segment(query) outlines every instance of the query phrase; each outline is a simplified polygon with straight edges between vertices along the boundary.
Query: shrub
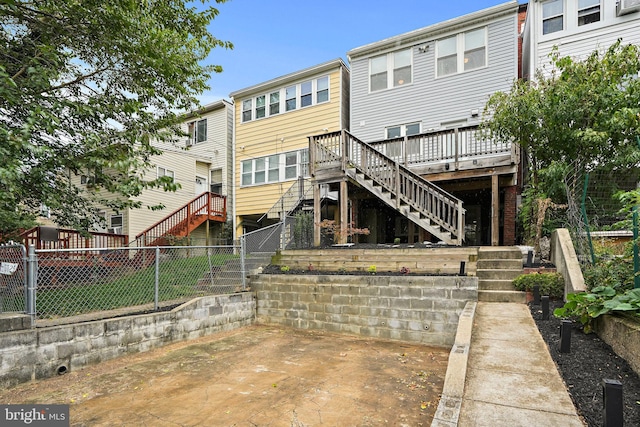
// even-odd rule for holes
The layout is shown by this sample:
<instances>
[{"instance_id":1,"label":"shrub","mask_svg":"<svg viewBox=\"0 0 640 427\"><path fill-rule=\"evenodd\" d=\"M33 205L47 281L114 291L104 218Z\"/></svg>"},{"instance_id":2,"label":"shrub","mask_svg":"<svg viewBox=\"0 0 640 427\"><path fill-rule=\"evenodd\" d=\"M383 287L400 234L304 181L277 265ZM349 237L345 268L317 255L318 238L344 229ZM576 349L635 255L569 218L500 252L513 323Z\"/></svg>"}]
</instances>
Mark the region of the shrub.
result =
<instances>
[{"instance_id":1,"label":"shrub","mask_svg":"<svg viewBox=\"0 0 640 427\"><path fill-rule=\"evenodd\" d=\"M633 263L631 259L617 258L612 259L600 259L593 265L588 265L583 268L583 274L586 286L588 290L601 286L612 287L618 294L627 290L632 289L634 285L633 280L634 280Z\"/></svg>"},{"instance_id":2,"label":"shrub","mask_svg":"<svg viewBox=\"0 0 640 427\"><path fill-rule=\"evenodd\" d=\"M283 272L289 272L290 270L290 268L289 267L285 265L286 266L281 266L280 270Z\"/></svg>"},{"instance_id":3,"label":"shrub","mask_svg":"<svg viewBox=\"0 0 640 427\"><path fill-rule=\"evenodd\" d=\"M373 275L375 275L377 270L376 266L374 265L370 265L368 268L368 272Z\"/></svg>"},{"instance_id":4,"label":"shrub","mask_svg":"<svg viewBox=\"0 0 640 427\"><path fill-rule=\"evenodd\" d=\"M564 297L564 280L562 275L558 273L532 273L518 276L513 282L515 288L520 291L526 291L533 292L534 286L539 285L540 295L547 295L551 298L559 299Z\"/></svg>"}]
</instances>

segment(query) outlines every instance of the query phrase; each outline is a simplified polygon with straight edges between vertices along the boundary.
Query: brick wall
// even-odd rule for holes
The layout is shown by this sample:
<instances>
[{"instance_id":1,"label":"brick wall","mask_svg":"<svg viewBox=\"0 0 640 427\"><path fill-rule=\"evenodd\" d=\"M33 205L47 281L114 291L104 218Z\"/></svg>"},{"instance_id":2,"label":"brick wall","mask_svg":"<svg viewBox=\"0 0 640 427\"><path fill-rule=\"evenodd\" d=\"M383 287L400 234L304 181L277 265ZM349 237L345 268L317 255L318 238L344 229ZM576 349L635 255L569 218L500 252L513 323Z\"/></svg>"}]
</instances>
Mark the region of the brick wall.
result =
<instances>
[{"instance_id":1,"label":"brick wall","mask_svg":"<svg viewBox=\"0 0 640 427\"><path fill-rule=\"evenodd\" d=\"M504 198L503 213L503 245L508 246L516 244L516 218L517 186L510 186L505 188Z\"/></svg>"}]
</instances>

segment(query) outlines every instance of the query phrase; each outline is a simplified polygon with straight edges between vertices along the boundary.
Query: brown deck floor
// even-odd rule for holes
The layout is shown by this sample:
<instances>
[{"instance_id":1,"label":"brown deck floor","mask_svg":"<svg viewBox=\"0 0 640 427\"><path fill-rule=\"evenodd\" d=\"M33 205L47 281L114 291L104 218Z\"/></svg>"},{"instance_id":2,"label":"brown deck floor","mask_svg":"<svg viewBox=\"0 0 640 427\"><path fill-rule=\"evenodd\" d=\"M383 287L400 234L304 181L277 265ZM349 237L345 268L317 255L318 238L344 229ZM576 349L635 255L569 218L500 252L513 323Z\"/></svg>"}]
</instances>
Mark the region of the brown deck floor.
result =
<instances>
[{"instance_id":1,"label":"brown deck floor","mask_svg":"<svg viewBox=\"0 0 640 427\"><path fill-rule=\"evenodd\" d=\"M145 353L129 355L53 378L20 385L0 392L0 402L4 404L33 403L70 403L71 426L294 426L429 426L438 403L447 367L448 349L413 344L376 340L317 331L306 331L259 325L222 333L191 341L174 344Z\"/></svg>"}]
</instances>

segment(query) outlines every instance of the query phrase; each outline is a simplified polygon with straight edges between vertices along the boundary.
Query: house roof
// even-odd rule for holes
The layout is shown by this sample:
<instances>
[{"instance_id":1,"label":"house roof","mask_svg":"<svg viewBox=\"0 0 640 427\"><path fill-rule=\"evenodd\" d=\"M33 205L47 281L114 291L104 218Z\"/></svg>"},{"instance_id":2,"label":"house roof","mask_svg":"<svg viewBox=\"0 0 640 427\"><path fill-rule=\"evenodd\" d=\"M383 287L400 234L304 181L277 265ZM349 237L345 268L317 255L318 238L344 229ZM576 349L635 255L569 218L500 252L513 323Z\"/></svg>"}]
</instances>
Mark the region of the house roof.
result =
<instances>
[{"instance_id":1,"label":"house roof","mask_svg":"<svg viewBox=\"0 0 640 427\"><path fill-rule=\"evenodd\" d=\"M265 91L267 89L273 87L280 87L289 82L335 69L341 67L348 69L348 67L341 58L338 58L327 62L282 76L273 79L265 82L232 92L229 96L232 98L243 97L252 93Z\"/></svg>"},{"instance_id":2,"label":"house roof","mask_svg":"<svg viewBox=\"0 0 640 427\"><path fill-rule=\"evenodd\" d=\"M232 103L224 99L221 99L208 104L203 106L199 109L183 114L184 119L188 119L194 117L198 117L209 112L225 107L225 106L230 107L232 106Z\"/></svg>"},{"instance_id":3,"label":"house roof","mask_svg":"<svg viewBox=\"0 0 640 427\"><path fill-rule=\"evenodd\" d=\"M513 0L508 2L475 12L405 33L376 42L352 49L347 54L349 61L355 58L374 54L379 52L424 42L434 38L444 33L457 30L465 27L501 16L518 12L518 2Z\"/></svg>"}]
</instances>

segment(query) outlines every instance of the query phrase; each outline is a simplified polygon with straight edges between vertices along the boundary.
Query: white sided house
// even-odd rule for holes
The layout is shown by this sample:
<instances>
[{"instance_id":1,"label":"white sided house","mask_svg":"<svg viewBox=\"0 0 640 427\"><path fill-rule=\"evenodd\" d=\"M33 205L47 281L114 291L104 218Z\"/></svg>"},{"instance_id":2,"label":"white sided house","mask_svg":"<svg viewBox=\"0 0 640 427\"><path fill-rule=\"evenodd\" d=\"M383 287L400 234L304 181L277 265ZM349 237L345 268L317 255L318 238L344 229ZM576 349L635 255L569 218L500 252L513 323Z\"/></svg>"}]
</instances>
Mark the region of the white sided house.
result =
<instances>
[{"instance_id":1,"label":"white sided house","mask_svg":"<svg viewBox=\"0 0 640 427\"><path fill-rule=\"evenodd\" d=\"M513 244L515 239L515 214L517 189L520 184L519 148L509 143L498 144L480 138L477 131L486 101L495 91L508 91L518 74L518 2L512 1L506 3L353 49L348 54L351 69L350 132L318 137L312 141L313 172L318 183L328 183L341 190L340 201L344 216L352 219L358 227L368 227L372 233L366 238L373 243L396 241L412 242L428 240L453 244L484 245ZM344 185L343 177L335 167L335 157L343 157L342 164L349 185Z\"/></svg>"},{"instance_id":2,"label":"white sided house","mask_svg":"<svg viewBox=\"0 0 640 427\"><path fill-rule=\"evenodd\" d=\"M534 79L536 70L550 65L549 55L555 46L561 56L571 56L578 60L584 59L596 49L604 51L620 38L623 44L640 44L640 0L530 0L523 35L523 78Z\"/></svg>"}]
</instances>

